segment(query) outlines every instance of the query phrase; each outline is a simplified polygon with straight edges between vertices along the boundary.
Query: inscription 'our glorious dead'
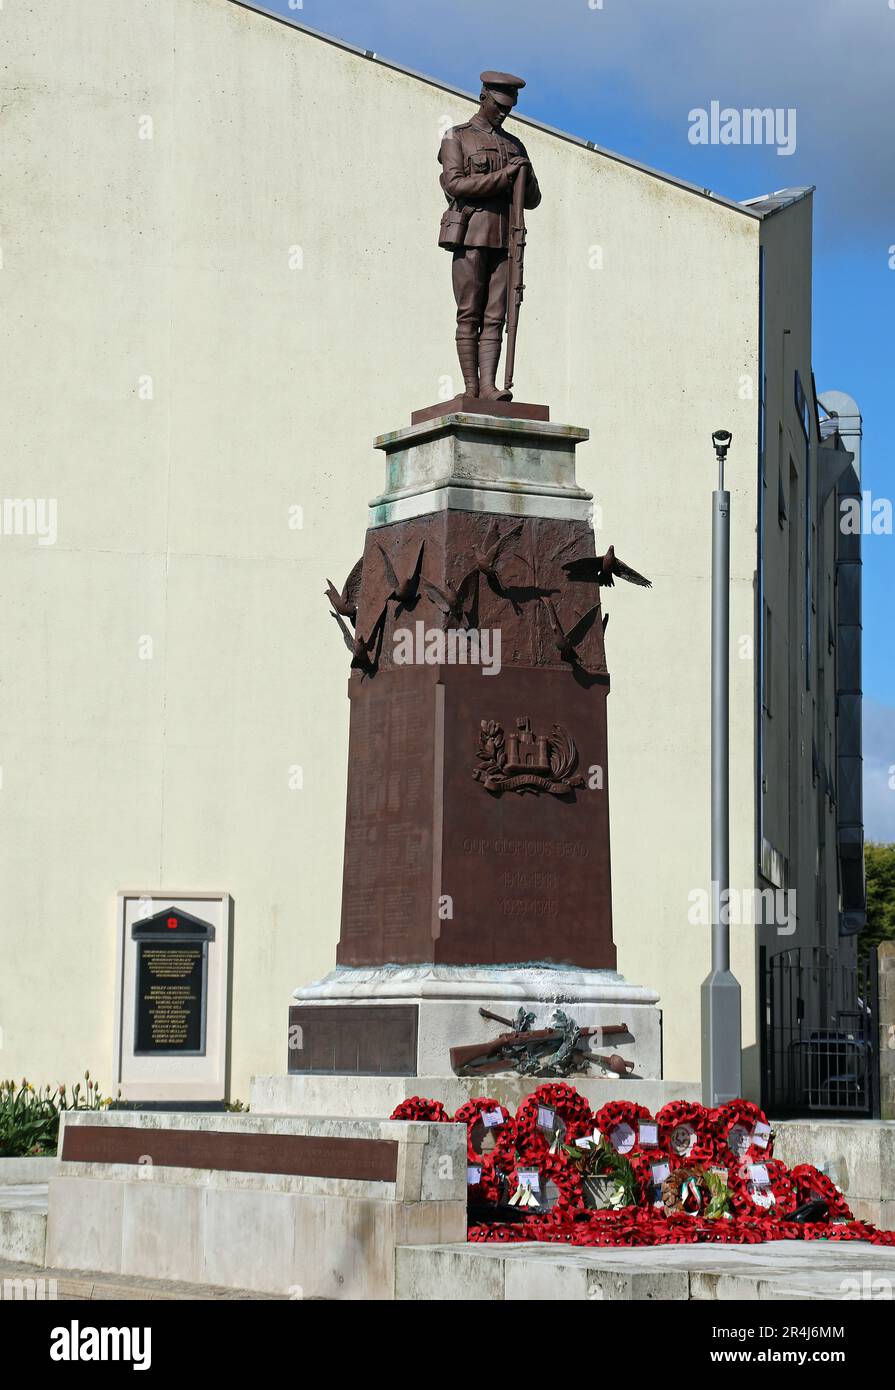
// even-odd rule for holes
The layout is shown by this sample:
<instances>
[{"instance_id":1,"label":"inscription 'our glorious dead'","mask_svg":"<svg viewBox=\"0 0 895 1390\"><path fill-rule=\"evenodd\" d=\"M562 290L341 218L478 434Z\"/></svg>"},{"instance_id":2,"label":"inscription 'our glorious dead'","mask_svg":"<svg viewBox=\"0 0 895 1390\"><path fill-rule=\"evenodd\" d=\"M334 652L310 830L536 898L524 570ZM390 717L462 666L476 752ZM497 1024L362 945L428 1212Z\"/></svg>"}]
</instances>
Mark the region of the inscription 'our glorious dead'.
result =
<instances>
[{"instance_id":1,"label":"inscription 'our glorious dead'","mask_svg":"<svg viewBox=\"0 0 895 1390\"><path fill-rule=\"evenodd\" d=\"M555 841L542 839L500 838L491 839L478 837L466 837L460 842L464 854L479 855L491 854L508 856L553 858L563 860L588 858L590 851L586 843L579 841Z\"/></svg>"}]
</instances>

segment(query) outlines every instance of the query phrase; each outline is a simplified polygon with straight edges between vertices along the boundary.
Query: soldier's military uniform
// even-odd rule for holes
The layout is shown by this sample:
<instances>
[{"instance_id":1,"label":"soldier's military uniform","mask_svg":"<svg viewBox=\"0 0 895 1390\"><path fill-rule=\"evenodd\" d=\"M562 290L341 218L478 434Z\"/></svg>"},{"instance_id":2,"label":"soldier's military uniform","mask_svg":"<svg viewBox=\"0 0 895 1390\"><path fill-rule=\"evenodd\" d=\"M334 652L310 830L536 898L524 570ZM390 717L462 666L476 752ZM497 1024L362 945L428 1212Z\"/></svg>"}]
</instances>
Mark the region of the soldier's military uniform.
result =
<instances>
[{"instance_id":1,"label":"soldier's military uniform","mask_svg":"<svg viewBox=\"0 0 895 1390\"><path fill-rule=\"evenodd\" d=\"M450 204L442 220L440 244L453 251L452 281L457 308L457 349L467 393L493 399L507 396L496 388L495 381L507 308L509 221L514 178L512 160L529 158L519 138L493 126L481 109L470 121L447 130L438 157L442 167L440 183ZM504 109L511 109L524 80L507 74L486 72L481 75L486 90ZM528 167L524 204L529 210L538 206L542 196L533 170Z\"/></svg>"}]
</instances>

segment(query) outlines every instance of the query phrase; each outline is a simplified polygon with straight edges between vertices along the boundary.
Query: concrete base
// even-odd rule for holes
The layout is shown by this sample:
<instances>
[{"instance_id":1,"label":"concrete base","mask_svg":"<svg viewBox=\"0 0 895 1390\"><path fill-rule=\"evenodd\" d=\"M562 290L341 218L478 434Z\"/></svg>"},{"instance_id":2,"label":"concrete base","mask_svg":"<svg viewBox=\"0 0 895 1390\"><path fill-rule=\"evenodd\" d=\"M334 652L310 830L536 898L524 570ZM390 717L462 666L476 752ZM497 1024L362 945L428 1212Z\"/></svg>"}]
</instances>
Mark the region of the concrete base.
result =
<instances>
[{"instance_id":1,"label":"concrete base","mask_svg":"<svg viewBox=\"0 0 895 1390\"><path fill-rule=\"evenodd\" d=\"M631 984L614 970L586 970L535 964L511 967L387 966L376 968L339 968L317 983L295 990L294 997L299 1004L325 1008L331 1006L410 1005L416 1012L416 1038L409 1074L419 1077L454 1079L449 1057L451 1047L485 1043L506 1030L504 1026L481 1016L480 1008L511 1019L520 1006L535 1014L535 1029L549 1027L555 1008L561 1008L583 1028L625 1024L629 1034L590 1041L591 1050L602 1055L615 1052L634 1063L634 1072L627 1080L661 1076L661 1015L656 992ZM300 1030L290 1039L290 1072L308 1074L311 1069L300 1057L305 1041ZM587 1076L606 1076L603 1068L594 1062ZM327 1114L356 1112L326 1109Z\"/></svg>"}]
</instances>

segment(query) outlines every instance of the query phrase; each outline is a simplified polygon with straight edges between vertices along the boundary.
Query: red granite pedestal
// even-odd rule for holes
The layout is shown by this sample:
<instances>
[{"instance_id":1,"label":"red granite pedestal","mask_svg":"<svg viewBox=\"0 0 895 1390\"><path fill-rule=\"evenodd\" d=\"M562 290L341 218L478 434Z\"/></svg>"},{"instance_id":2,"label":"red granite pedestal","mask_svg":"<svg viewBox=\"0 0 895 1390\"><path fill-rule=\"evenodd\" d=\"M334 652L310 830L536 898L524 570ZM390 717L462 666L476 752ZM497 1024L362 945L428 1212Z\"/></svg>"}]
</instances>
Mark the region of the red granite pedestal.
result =
<instances>
[{"instance_id":1,"label":"red granite pedestal","mask_svg":"<svg viewBox=\"0 0 895 1390\"><path fill-rule=\"evenodd\" d=\"M449 1074L449 1046L486 1039L498 1030L481 1019L481 1007L510 1017L522 1005L544 1026L558 1004L582 1026L627 1023L629 1032L614 1049L635 1060L636 1075L657 1077L661 1067L657 995L618 976L612 926L606 701L610 689L598 584L570 581L562 566L596 552L588 496L575 481L575 450L587 431L535 419L452 410L449 403L376 442L387 454L387 491L371 504L355 632L378 637L367 668L351 670L349 760L341 926L336 971L317 984L295 991L288 1070L307 1075L404 1076ZM550 607L565 634L587 618L570 661L555 632ZM448 615L435 590L464 597ZM400 600L393 596L394 583L420 576Z\"/></svg>"}]
</instances>

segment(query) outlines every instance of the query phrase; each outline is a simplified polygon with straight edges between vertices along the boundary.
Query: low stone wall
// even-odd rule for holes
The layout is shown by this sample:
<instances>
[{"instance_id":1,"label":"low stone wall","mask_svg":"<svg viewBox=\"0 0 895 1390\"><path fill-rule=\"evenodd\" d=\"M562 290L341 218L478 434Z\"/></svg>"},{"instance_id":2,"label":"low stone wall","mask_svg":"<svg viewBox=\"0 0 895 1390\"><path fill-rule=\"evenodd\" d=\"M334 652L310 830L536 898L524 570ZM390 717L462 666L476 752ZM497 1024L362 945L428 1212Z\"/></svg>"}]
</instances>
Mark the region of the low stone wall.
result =
<instances>
[{"instance_id":1,"label":"low stone wall","mask_svg":"<svg viewBox=\"0 0 895 1390\"><path fill-rule=\"evenodd\" d=\"M810 1163L824 1170L842 1190L857 1219L870 1221L882 1229L895 1229L895 1121L847 1120L786 1121L772 1122L775 1135L774 1156L781 1159L790 1167L803 1163Z\"/></svg>"},{"instance_id":2,"label":"low stone wall","mask_svg":"<svg viewBox=\"0 0 895 1390\"><path fill-rule=\"evenodd\" d=\"M46 1261L53 1267L244 1289L302 1299L391 1299L393 1295L396 1246L463 1241L466 1227L466 1137L463 1128L403 1122L349 1121L256 1115L212 1115L109 1112L64 1117L60 1144L61 1174L50 1182Z\"/></svg>"}]
</instances>

